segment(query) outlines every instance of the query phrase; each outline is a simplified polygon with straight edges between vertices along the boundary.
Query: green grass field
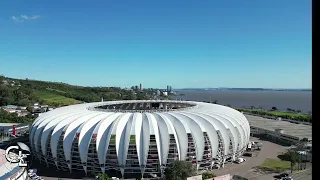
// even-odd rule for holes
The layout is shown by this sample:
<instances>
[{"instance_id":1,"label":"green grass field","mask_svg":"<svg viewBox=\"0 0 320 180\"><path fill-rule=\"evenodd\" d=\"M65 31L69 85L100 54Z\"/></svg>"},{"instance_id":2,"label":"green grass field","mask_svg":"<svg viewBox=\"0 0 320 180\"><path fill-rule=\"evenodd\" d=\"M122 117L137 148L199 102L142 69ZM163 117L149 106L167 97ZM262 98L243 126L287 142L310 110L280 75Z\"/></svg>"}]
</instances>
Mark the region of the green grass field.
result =
<instances>
[{"instance_id":1,"label":"green grass field","mask_svg":"<svg viewBox=\"0 0 320 180\"><path fill-rule=\"evenodd\" d=\"M74 99L59 95L53 93L49 91L36 91L36 95L39 99L49 103L57 103L63 105L68 105L80 103L82 102Z\"/></svg>"},{"instance_id":2,"label":"green grass field","mask_svg":"<svg viewBox=\"0 0 320 180\"><path fill-rule=\"evenodd\" d=\"M241 108L236 108L237 110L247 112L265 112L269 115L278 116L282 116L299 117L307 118L311 115L306 114L293 112L279 111L265 110L261 109L257 109Z\"/></svg>"},{"instance_id":3,"label":"green grass field","mask_svg":"<svg viewBox=\"0 0 320 180\"><path fill-rule=\"evenodd\" d=\"M288 161L284 161L277 158L275 159L267 158L259 167L259 168L264 169L266 169L274 171L281 171L287 169L289 169L291 167L291 163Z\"/></svg>"},{"instance_id":4,"label":"green grass field","mask_svg":"<svg viewBox=\"0 0 320 180\"><path fill-rule=\"evenodd\" d=\"M50 91L55 91L61 93L67 93L64 91L58 90L50 88L45 88Z\"/></svg>"}]
</instances>

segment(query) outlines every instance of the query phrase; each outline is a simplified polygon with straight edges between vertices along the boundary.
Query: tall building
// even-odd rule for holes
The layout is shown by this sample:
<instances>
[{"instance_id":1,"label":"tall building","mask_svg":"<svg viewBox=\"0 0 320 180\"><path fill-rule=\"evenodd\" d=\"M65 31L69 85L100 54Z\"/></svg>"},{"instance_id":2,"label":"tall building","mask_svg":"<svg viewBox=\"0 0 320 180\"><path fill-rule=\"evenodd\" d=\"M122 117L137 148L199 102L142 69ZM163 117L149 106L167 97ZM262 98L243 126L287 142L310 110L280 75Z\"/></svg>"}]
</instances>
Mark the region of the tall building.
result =
<instances>
[{"instance_id":1,"label":"tall building","mask_svg":"<svg viewBox=\"0 0 320 180\"><path fill-rule=\"evenodd\" d=\"M142 84L140 82L140 90L142 90Z\"/></svg>"},{"instance_id":2,"label":"tall building","mask_svg":"<svg viewBox=\"0 0 320 180\"><path fill-rule=\"evenodd\" d=\"M167 87L167 91L168 93L172 92L172 87L168 85Z\"/></svg>"}]
</instances>

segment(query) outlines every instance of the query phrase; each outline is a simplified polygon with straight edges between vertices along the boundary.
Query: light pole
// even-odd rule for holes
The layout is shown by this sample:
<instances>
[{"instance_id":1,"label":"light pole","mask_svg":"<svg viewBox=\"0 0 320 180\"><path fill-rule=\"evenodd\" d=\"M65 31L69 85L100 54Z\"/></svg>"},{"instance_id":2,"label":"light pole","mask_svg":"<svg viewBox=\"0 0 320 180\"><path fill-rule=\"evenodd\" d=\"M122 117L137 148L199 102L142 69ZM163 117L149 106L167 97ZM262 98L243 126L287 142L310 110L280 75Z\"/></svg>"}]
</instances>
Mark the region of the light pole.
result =
<instances>
[{"instance_id":1,"label":"light pole","mask_svg":"<svg viewBox=\"0 0 320 180\"><path fill-rule=\"evenodd\" d=\"M1 141L3 141L3 140L4 136L3 138L4 134L4 129L3 127L0 131L1 135Z\"/></svg>"}]
</instances>

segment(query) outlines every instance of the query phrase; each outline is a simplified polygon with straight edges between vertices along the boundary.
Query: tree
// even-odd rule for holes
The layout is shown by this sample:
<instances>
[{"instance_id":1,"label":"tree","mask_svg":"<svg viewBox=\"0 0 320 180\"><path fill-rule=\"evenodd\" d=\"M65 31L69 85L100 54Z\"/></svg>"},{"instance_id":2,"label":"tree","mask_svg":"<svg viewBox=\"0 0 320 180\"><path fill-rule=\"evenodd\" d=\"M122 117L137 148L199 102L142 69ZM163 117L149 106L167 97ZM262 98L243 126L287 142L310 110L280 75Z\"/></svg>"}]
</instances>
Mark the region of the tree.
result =
<instances>
[{"instance_id":1,"label":"tree","mask_svg":"<svg viewBox=\"0 0 320 180\"><path fill-rule=\"evenodd\" d=\"M21 99L20 101L19 99L18 105L21 106L28 106L30 103L29 99Z\"/></svg>"},{"instance_id":2,"label":"tree","mask_svg":"<svg viewBox=\"0 0 320 180\"><path fill-rule=\"evenodd\" d=\"M270 109L274 111L278 110L277 107L273 107Z\"/></svg>"},{"instance_id":3,"label":"tree","mask_svg":"<svg viewBox=\"0 0 320 180\"><path fill-rule=\"evenodd\" d=\"M4 85L0 85L0 106L11 104L12 100L13 102L11 95L10 97L11 93L10 88L8 86Z\"/></svg>"},{"instance_id":4,"label":"tree","mask_svg":"<svg viewBox=\"0 0 320 180\"><path fill-rule=\"evenodd\" d=\"M218 102L219 101L215 100L214 99L213 104L217 104Z\"/></svg>"},{"instance_id":5,"label":"tree","mask_svg":"<svg viewBox=\"0 0 320 180\"><path fill-rule=\"evenodd\" d=\"M33 107L29 106L26 108L29 112L32 112L33 111Z\"/></svg>"},{"instance_id":6,"label":"tree","mask_svg":"<svg viewBox=\"0 0 320 180\"><path fill-rule=\"evenodd\" d=\"M215 177L215 174L211 172L205 172L203 173L202 174L202 180L203 180Z\"/></svg>"},{"instance_id":7,"label":"tree","mask_svg":"<svg viewBox=\"0 0 320 180\"><path fill-rule=\"evenodd\" d=\"M291 174L293 170L293 167L297 164L295 163L299 163L301 162L301 158L299 154L296 150L292 149L290 149L284 154L282 159L291 162Z\"/></svg>"},{"instance_id":8,"label":"tree","mask_svg":"<svg viewBox=\"0 0 320 180\"><path fill-rule=\"evenodd\" d=\"M181 161L177 160L178 161L175 161L166 168L164 172L165 178L167 180L184 180L191 176L195 175L195 170L193 166L190 162L185 161Z\"/></svg>"},{"instance_id":9,"label":"tree","mask_svg":"<svg viewBox=\"0 0 320 180\"><path fill-rule=\"evenodd\" d=\"M103 173L99 173L97 176L97 179L100 180L114 180L111 178L109 178L107 174Z\"/></svg>"},{"instance_id":10,"label":"tree","mask_svg":"<svg viewBox=\"0 0 320 180\"><path fill-rule=\"evenodd\" d=\"M0 95L0 106L8 105L13 103L15 101L11 98L13 97L1 97Z\"/></svg>"},{"instance_id":11,"label":"tree","mask_svg":"<svg viewBox=\"0 0 320 180\"><path fill-rule=\"evenodd\" d=\"M33 120L33 116L31 115L23 117L20 117L16 114L18 113L10 113L2 109L0 109L0 123L18 123L31 122Z\"/></svg>"}]
</instances>

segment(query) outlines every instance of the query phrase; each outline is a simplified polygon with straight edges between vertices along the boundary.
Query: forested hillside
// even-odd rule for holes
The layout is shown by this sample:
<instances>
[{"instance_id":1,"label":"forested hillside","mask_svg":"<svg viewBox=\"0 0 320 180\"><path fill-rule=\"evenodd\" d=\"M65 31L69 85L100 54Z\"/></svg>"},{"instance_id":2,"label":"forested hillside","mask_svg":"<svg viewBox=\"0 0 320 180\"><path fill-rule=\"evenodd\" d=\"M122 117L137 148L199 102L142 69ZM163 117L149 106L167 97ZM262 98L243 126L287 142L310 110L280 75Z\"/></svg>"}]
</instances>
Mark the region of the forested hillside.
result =
<instances>
[{"instance_id":1,"label":"forested hillside","mask_svg":"<svg viewBox=\"0 0 320 180\"><path fill-rule=\"evenodd\" d=\"M42 104L46 104L56 106L68 105L73 104L85 102L93 102L100 101L103 96L104 101L113 100L120 100L143 99L149 99L145 92L139 92L133 93L132 91L123 89L116 87L91 87L77 86L64 83L60 82L51 82L35 80L25 79L17 79L0 76L0 106L11 104L15 105L26 106L30 104L30 103L39 102Z\"/></svg>"}]
</instances>

